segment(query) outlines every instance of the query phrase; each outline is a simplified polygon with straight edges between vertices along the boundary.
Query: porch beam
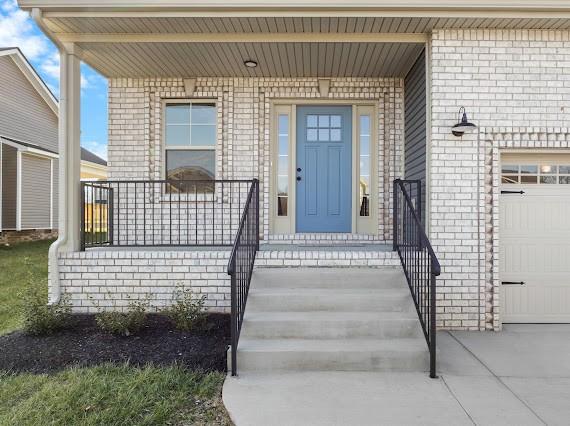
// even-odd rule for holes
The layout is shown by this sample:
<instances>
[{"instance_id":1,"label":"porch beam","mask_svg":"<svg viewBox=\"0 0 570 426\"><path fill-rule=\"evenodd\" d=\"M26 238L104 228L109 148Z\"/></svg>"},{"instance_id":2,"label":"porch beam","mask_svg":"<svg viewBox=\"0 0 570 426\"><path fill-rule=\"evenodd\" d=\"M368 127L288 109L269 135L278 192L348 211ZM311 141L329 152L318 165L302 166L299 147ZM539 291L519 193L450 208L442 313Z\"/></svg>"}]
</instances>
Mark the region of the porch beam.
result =
<instances>
[{"instance_id":1,"label":"porch beam","mask_svg":"<svg viewBox=\"0 0 570 426\"><path fill-rule=\"evenodd\" d=\"M181 33L177 34L135 33L60 33L56 35L62 43L427 43L427 34L421 33Z\"/></svg>"}]
</instances>

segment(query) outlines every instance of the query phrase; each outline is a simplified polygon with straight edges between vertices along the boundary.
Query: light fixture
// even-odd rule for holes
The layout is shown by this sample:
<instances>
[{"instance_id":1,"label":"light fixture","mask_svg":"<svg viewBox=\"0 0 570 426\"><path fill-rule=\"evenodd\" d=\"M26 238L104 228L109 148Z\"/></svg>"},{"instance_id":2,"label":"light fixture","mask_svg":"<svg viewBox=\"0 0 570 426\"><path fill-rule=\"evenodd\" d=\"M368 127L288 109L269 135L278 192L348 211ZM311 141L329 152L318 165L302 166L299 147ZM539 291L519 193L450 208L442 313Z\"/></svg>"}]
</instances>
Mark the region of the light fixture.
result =
<instances>
[{"instance_id":1,"label":"light fixture","mask_svg":"<svg viewBox=\"0 0 570 426\"><path fill-rule=\"evenodd\" d=\"M452 127L452 134L455 136L460 137L464 135L464 133L468 133L474 131L477 127L476 125L468 121L466 112L465 107L461 107L458 114L459 120L457 124Z\"/></svg>"},{"instance_id":2,"label":"light fixture","mask_svg":"<svg viewBox=\"0 0 570 426\"><path fill-rule=\"evenodd\" d=\"M244 63L245 66L249 68L255 68L259 65L258 64L256 61L252 60L245 60Z\"/></svg>"}]
</instances>

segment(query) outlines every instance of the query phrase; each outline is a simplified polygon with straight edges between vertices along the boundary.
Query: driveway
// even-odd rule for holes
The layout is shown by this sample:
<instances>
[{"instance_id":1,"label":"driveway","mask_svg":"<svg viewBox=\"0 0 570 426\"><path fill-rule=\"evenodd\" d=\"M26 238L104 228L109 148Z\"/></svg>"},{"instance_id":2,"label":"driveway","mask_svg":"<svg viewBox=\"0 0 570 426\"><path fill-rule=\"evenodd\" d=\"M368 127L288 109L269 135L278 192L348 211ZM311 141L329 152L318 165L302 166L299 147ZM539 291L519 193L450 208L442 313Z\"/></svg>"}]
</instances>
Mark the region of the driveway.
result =
<instances>
[{"instance_id":1,"label":"driveway","mask_svg":"<svg viewBox=\"0 0 570 426\"><path fill-rule=\"evenodd\" d=\"M503 332L442 332L438 333L439 361L439 379L428 379L427 374L413 373L314 372L249 374L236 378L228 377L224 386L223 399L236 425L504 425L569 425L570 419L570 325L505 325Z\"/></svg>"}]
</instances>

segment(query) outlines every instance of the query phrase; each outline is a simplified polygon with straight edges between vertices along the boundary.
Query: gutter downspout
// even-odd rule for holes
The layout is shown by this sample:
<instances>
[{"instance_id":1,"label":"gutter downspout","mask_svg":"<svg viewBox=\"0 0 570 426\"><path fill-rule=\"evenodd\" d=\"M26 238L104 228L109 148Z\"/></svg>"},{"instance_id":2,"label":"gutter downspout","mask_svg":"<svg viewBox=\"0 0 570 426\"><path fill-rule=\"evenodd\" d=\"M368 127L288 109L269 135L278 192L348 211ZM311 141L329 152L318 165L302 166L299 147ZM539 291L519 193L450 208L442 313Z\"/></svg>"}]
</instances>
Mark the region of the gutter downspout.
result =
<instances>
[{"instance_id":1,"label":"gutter downspout","mask_svg":"<svg viewBox=\"0 0 570 426\"><path fill-rule=\"evenodd\" d=\"M67 189L64 177L64 168L66 152L66 127L64 121L67 117L62 117L62 111L65 116L67 98L60 95L59 103L58 126L58 139L59 153L58 170L59 176L58 183L59 187L58 212L58 237L56 241L50 245L48 256L48 262L49 304L55 304L59 302L61 298L61 287L59 269L59 257L60 249L68 244L68 209L62 208L66 203L68 197L66 193ZM33 8L31 12L31 16L38 26L43 32L58 48L62 61L64 54L64 47L53 35L43 20L42 11L38 8ZM60 82L64 81L67 77L67 66L60 62Z\"/></svg>"}]
</instances>

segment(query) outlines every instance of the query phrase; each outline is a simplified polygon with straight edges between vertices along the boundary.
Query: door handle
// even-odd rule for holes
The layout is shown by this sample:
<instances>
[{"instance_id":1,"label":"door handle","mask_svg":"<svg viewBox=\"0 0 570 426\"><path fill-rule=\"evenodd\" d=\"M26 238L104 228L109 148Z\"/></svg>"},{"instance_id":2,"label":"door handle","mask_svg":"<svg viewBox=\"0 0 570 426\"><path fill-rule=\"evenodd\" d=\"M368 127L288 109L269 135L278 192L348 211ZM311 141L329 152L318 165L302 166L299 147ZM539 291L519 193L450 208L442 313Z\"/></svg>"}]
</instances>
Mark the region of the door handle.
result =
<instances>
[{"instance_id":1,"label":"door handle","mask_svg":"<svg viewBox=\"0 0 570 426\"><path fill-rule=\"evenodd\" d=\"M523 285L526 283L523 281L502 281L501 284L504 285Z\"/></svg>"},{"instance_id":2,"label":"door handle","mask_svg":"<svg viewBox=\"0 0 570 426\"><path fill-rule=\"evenodd\" d=\"M302 180L303 179L299 176L297 176L296 179L298 182Z\"/></svg>"}]
</instances>

